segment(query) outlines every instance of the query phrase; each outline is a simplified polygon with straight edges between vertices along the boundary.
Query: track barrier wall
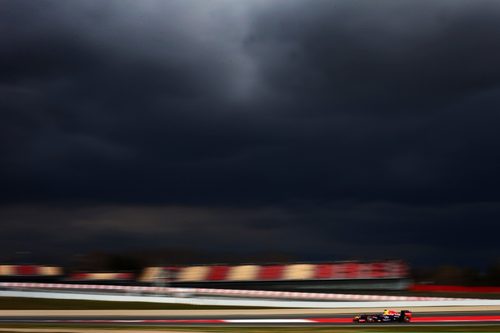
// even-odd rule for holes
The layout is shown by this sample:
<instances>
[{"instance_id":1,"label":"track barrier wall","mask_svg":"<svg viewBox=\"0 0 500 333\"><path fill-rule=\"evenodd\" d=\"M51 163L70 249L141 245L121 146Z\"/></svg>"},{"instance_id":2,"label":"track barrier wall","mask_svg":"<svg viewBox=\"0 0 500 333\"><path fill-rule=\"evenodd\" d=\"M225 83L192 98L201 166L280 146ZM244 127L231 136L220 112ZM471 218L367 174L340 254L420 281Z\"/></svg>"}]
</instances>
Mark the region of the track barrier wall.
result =
<instances>
[{"instance_id":1,"label":"track barrier wall","mask_svg":"<svg viewBox=\"0 0 500 333\"><path fill-rule=\"evenodd\" d=\"M384 261L386 262L362 263L354 262L313 264L307 263L285 264L253 265L219 265L172 267L146 267L138 280L144 283L151 283L163 278L173 282L208 282L261 281L289 281L312 280L365 280L388 279L403 279L408 278L408 266L401 261Z\"/></svg>"}]
</instances>

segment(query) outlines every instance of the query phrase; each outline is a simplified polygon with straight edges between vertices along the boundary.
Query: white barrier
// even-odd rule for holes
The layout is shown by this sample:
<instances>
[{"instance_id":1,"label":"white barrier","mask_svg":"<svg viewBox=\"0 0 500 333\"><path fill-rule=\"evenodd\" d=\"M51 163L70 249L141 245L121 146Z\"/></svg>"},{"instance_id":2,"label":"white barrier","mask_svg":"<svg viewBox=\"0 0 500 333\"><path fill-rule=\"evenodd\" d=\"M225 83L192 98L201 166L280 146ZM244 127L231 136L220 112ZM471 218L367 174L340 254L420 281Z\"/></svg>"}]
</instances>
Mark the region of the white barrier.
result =
<instances>
[{"instance_id":1,"label":"white barrier","mask_svg":"<svg viewBox=\"0 0 500 333\"><path fill-rule=\"evenodd\" d=\"M168 295L190 295L213 296L236 297L254 298L281 299L313 300L320 301L443 301L464 300L462 298L425 297L407 296L371 295L346 294L293 292L279 291L247 290L219 289L197 288L149 287L151 286L130 286L108 285L67 284L55 283L38 283L4 282L0 284L0 288L19 289L79 290L80 291L86 291L90 290L106 292L141 293L170 294Z\"/></svg>"},{"instance_id":2,"label":"white barrier","mask_svg":"<svg viewBox=\"0 0 500 333\"><path fill-rule=\"evenodd\" d=\"M382 308L387 307L401 308L406 307L435 306L500 306L500 300L490 300L472 299L440 301L371 301L367 302L359 301L334 302L322 301L274 300L253 299L235 298L237 299L219 298L220 299L196 297L198 298L155 296L114 295L104 294L56 292L30 291L5 291L0 291L0 297L24 297L31 298L62 299L104 301L133 302L168 303L198 305L227 306L273 307L286 308L351 308L374 307Z\"/></svg>"},{"instance_id":3,"label":"white barrier","mask_svg":"<svg viewBox=\"0 0 500 333\"><path fill-rule=\"evenodd\" d=\"M231 297L286 299L308 300L325 301L443 301L464 300L462 298L427 297L407 296L371 295L345 294L331 293L312 293L298 292L276 291L250 290L220 289L196 288L184 288L162 287L140 286L100 285L74 284L50 283L33 283L11 282L0 283L0 288L19 289L36 289L65 290L86 291L90 290L106 292L139 293L164 294L173 295L184 295L218 296Z\"/></svg>"}]
</instances>

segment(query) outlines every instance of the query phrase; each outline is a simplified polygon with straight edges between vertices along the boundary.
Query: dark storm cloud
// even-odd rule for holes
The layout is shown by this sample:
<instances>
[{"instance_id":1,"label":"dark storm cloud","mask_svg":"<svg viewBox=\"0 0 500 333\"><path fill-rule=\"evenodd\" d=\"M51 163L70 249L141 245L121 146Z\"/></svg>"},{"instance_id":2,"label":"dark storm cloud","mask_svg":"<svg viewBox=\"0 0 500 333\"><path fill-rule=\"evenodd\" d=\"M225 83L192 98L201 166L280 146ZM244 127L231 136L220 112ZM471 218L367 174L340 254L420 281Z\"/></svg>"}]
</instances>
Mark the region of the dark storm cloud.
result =
<instances>
[{"instance_id":1,"label":"dark storm cloud","mask_svg":"<svg viewBox=\"0 0 500 333\"><path fill-rule=\"evenodd\" d=\"M444 263L486 265L496 258L496 234L488 232L500 216L500 210L497 204L481 204L437 206L414 206L383 203L354 204L350 203L337 203L326 207L294 208L272 207L244 208L163 206L115 205L84 205L68 206L14 205L4 206L0 212L0 219L10 227L3 228L2 260L21 250L34 251L35 258L48 258L67 261L75 255L97 250L114 252L127 251L138 251L150 248L175 247L189 247L195 250L209 250L224 253L240 253L260 251L280 251L292 254L298 259L337 260L359 260L403 259L415 263L440 264Z\"/></svg>"},{"instance_id":2,"label":"dark storm cloud","mask_svg":"<svg viewBox=\"0 0 500 333\"><path fill-rule=\"evenodd\" d=\"M19 167L38 164L37 172L43 173L46 168L49 174L35 175L35 182L49 182L47 190L57 196L75 184L64 184L66 176L73 179L76 172L84 179L76 192L85 191L85 183L97 178L108 179L111 191L116 185L113 174L120 173L118 183L130 174L152 174L148 183L157 182L162 173L168 178L179 169L184 170L183 161L226 154L247 141L244 134L227 142L244 122L220 116L218 100L222 97L230 101L231 96L220 96L238 93L226 83L228 76L233 75L232 64L225 64L219 53L231 51L225 39L214 39L210 34L219 32L213 21L203 22L204 14L179 3L169 5L153 2L138 5L115 2L109 14L95 18L95 14L109 6L95 1L72 6L47 2L47 6L25 11L19 10L35 28L35 33L21 31L19 36L6 39L1 62L6 73L2 80L5 99L3 118L5 142L16 137L21 142L15 146L4 145L5 158L13 160L10 178L17 177L24 178L32 171L19 172ZM186 20L199 17L200 26L191 28ZM4 28L16 32L17 21L13 20L12 25ZM231 54L228 61L237 62L238 55ZM203 31L205 25L212 29L208 32ZM53 183L53 175L61 179ZM13 187L20 188L16 180ZM27 7L22 1L20 7ZM225 38L231 39L230 32Z\"/></svg>"},{"instance_id":3,"label":"dark storm cloud","mask_svg":"<svg viewBox=\"0 0 500 333\"><path fill-rule=\"evenodd\" d=\"M249 235L262 241L244 245L329 255L340 258L407 248L411 260L442 251L442 260L453 259L455 253L472 253L493 259L499 247L491 236L497 228L499 191L500 139L498 130L500 99L500 5L493 1L410 1L404 2L388 1L287 1L240 3L221 0L198 4L188 1L19 1L1 1L0 30L7 32L0 41L0 179L3 222L16 217L17 226L9 229L10 240L23 243L22 230L38 230L37 223L50 230L59 228L82 231L70 242L55 240L51 247L83 246L85 236L90 244L120 244L115 235L145 244L184 239L210 247L206 238L230 248ZM211 232L215 229L236 235L234 241ZM23 210L38 212L41 220L23 214ZM469 222L479 227L472 232L464 226ZM98 209L104 209L111 217L102 219ZM127 204L135 208L127 219ZM400 225L412 225L410 233ZM81 220L82 211L91 216ZM374 229L378 238L369 237Z\"/></svg>"},{"instance_id":4,"label":"dark storm cloud","mask_svg":"<svg viewBox=\"0 0 500 333\"><path fill-rule=\"evenodd\" d=\"M268 8L255 18L255 27L246 41L246 46L257 61L261 73L269 87L286 98L292 93L299 94L306 101L320 99L314 110L326 112L342 109L375 112L403 112L416 109L421 112L423 107L433 110L445 103L455 102L465 96L497 88L500 71L497 65L500 54L498 39L500 32L497 13L498 4L491 1L481 1L472 5L468 2L458 1L442 1L438 3L427 1L402 2L380 1L367 3L351 1L320 1L314 6L306 6L302 3L281 1L270 10Z\"/></svg>"}]
</instances>

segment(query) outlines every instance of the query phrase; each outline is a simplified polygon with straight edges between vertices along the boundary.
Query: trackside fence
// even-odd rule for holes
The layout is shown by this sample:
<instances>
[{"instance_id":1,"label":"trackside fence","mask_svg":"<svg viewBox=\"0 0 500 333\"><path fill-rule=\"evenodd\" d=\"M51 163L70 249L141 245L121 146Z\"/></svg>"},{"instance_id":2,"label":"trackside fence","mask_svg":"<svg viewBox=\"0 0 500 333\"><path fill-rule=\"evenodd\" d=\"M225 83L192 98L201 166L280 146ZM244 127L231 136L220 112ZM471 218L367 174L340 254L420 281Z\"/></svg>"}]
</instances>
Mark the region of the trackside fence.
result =
<instances>
[{"instance_id":1,"label":"trackside fence","mask_svg":"<svg viewBox=\"0 0 500 333\"><path fill-rule=\"evenodd\" d=\"M4 282L0 284L0 288L14 290L47 290L55 292L60 291L68 292L69 291L83 293L87 292L141 294L148 294L152 295L156 294L171 295L178 297L211 296L222 297L257 298L276 299L311 300L318 301L448 301L463 300L463 298L433 297L407 296L373 295L344 294L340 293L314 293L298 292L276 291L250 290L217 289L201 288L185 288L138 286L103 285L83 284L41 283Z\"/></svg>"}]
</instances>

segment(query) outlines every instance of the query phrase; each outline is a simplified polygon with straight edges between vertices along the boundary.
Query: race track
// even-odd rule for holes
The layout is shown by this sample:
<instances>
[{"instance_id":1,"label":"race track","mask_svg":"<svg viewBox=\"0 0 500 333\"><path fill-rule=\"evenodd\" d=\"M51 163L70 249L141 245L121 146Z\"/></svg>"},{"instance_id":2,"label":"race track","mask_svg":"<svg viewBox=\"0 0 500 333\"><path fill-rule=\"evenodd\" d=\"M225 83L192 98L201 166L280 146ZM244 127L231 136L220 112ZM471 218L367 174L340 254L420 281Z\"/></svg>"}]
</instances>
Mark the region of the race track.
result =
<instances>
[{"instance_id":1,"label":"race track","mask_svg":"<svg viewBox=\"0 0 500 333\"><path fill-rule=\"evenodd\" d=\"M500 312L496 309L450 309L413 309L413 321L408 324L391 323L381 324L352 324L352 316L357 313L371 313L366 309L357 309L357 311L337 309L329 311L325 309L315 311L295 309L291 310L284 309L280 310L178 310L162 311L164 310L120 311L105 311L87 310L63 311L3 311L0 317L0 325L16 323L47 324L57 324L131 326L172 326L191 325L256 326L296 326L343 325L348 326L361 325L365 326L382 325L400 325L404 326L413 325L441 325L460 324L461 326L471 324L495 324L500 325Z\"/></svg>"}]
</instances>

